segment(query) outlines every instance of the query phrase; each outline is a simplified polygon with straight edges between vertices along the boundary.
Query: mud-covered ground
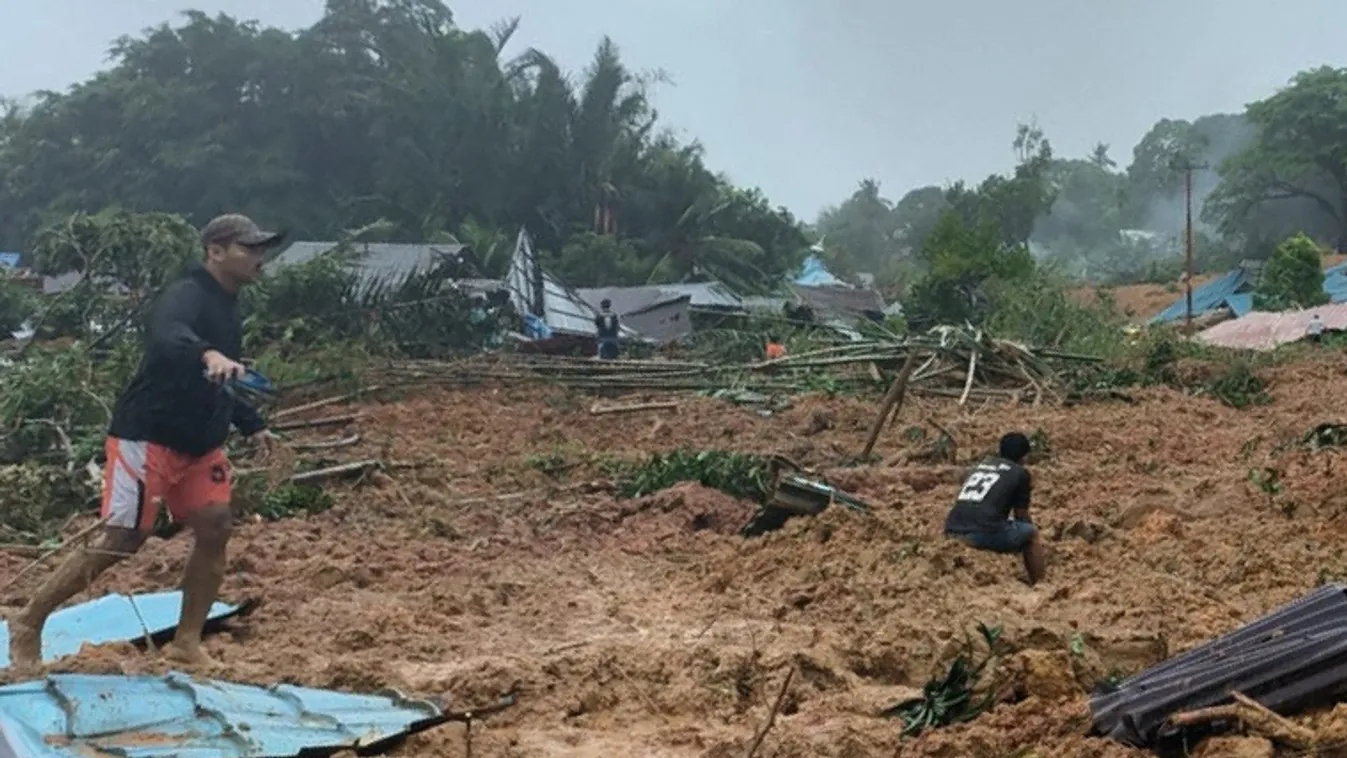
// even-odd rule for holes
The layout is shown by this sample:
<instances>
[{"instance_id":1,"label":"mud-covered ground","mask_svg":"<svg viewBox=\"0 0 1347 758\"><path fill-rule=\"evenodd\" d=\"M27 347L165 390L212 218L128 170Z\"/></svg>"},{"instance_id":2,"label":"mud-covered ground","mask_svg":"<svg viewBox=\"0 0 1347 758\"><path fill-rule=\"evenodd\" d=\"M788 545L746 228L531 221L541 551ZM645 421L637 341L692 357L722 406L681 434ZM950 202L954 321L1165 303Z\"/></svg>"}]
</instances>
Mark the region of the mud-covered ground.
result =
<instances>
[{"instance_id":1,"label":"mud-covered ground","mask_svg":"<svg viewBox=\"0 0 1347 758\"><path fill-rule=\"evenodd\" d=\"M362 443L340 455L419 464L338 487L338 507L322 515L240 527L231 549L225 599L261 598L262 607L207 643L233 680L371 690L390 687L470 709L513 690L519 704L474 727L473 752L480 756L743 756L791 665L798 673L758 756L1120 757L1144 754L1085 736L1085 688L1108 673L1128 673L1237 626L1325 581L1347 576L1344 461L1338 451L1269 453L1273 446L1337 415L1335 398L1347 397L1347 377L1337 355L1271 370L1273 404L1241 411L1166 390L1135 391L1134 400L1069 408L954 404L948 400L912 400L876 447L884 462L861 469L835 465L859 452L876 408L871 400L803 398L773 417L711 399L685 399L679 409L593 416L590 399L549 390L427 390L360 406ZM922 442L908 442L903 429L931 419L953 432L963 464L1009 430L1040 431L1049 443L1048 458L1035 466L1034 516L1050 539L1050 579L1033 590L1022 583L1016 559L979 553L944 541L939 530L961 469L904 462ZM617 501L602 484L603 460L681 446L779 452L820 471L876 508L869 519L838 508L755 540L735 536L753 507L691 484L633 501ZM874 717L875 710L929 678L978 622L1003 626L1015 699L972 722L901 742L899 723ZM101 580L90 594L160 588L176 582L191 540L186 536L151 545ZM84 651L52 668L85 671L161 671L162 663L128 645ZM462 756L463 728L449 725L415 737L397 753L406 756ZM1270 493L1250 480L1250 469L1277 468L1285 488ZM11 608L33 587L39 572L5 593ZM0 576L11 575L25 559L0 557ZM306 441L342 435L335 429L292 434ZM1212 756L1261 745L1247 743L1209 747Z\"/></svg>"}]
</instances>

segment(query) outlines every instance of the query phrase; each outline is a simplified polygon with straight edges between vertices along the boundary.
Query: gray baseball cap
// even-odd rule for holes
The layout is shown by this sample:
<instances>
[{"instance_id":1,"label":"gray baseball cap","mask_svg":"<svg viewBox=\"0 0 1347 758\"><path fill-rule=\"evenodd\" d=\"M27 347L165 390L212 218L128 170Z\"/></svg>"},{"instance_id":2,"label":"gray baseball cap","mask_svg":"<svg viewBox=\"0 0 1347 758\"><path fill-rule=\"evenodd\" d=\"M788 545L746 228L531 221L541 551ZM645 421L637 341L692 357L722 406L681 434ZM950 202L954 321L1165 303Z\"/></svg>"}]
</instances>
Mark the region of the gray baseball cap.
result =
<instances>
[{"instance_id":1,"label":"gray baseball cap","mask_svg":"<svg viewBox=\"0 0 1347 758\"><path fill-rule=\"evenodd\" d=\"M202 245L227 245L236 243L249 247L272 247L282 239L283 234L262 229L250 218L241 214L225 214L212 219L201 231Z\"/></svg>"}]
</instances>

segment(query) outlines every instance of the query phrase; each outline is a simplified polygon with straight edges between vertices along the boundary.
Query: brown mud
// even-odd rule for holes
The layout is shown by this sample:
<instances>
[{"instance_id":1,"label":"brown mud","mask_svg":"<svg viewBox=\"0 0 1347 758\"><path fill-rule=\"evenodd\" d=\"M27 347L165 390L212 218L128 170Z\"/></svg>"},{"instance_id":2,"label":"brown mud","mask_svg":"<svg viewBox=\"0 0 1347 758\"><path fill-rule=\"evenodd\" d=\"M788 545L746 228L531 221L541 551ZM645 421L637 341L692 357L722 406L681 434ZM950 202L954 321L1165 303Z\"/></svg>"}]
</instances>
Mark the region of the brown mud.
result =
<instances>
[{"instance_id":1,"label":"brown mud","mask_svg":"<svg viewBox=\"0 0 1347 758\"><path fill-rule=\"evenodd\" d=\"M1334 416L1331 399L1347 395L1347 375L1326 357L1271 371L1273 404L1240 411L1164 389L1135 392L1136 401L1062 408L913 401L876 447L885 461L863 469L836 466L860 450L876 407L871 400L803 398L773 418L711 399L687 399L679 409L594 417L586 399L557 392L429 390L363 406L362 443L342 456L434 463L336 486L337 507L320 515L239 527L233 542L224 592L226 599L260 598L260 608L205 644L231 680L368 690L390 687L472 709L513 690L519 704L474 727L475 756L744 756L790 665L796 677L759 756L1036 756L1114 758L1146 754L1085 736L1085 689L1109 673L1129 673L1247 622L1326 580L1346 578L1347 463L1336 450L1266 456L1274 445ZM1007 430L1042 431L1051 447L1036 467L1033 511L1050 544L1049 581L1032 589L1021 583L1016 559L969 551L939 536L960 468L905 463L916 447L902 432L930 417L954 433L962 465ZM876 509L870 519L838 508L752 541L735 536L753 506L689 483L630 502L615 499L603 477L604 461L680 446L782 453L819 470ZM972 722L900 742L900 725L872 714L931 676L979 622L1003 626L1017 698ZM186 535L158 542L100 580L89 596L174 586L191 542ZM92 672L166 671L157 658L123 645L87 650L51 668ZM414 737L397 755L463 756L463 727L451 725ZM1277 468L1284 489L1269 493L1250 478L1250 469ZM41 570L0 598L11 609L37 583ZM12 575L25 559L4 555L0 575Z\"/></svg>"}]
</instances>

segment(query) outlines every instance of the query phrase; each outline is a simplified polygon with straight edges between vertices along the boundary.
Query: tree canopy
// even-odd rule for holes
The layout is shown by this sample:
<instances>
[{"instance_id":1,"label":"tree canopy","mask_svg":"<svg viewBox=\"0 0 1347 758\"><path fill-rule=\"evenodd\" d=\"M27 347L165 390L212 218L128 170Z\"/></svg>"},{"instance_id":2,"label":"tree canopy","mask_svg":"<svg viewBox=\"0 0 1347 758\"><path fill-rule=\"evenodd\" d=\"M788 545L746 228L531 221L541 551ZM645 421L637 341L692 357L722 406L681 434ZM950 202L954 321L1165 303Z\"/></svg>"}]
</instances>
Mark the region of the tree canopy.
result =
<instances>
[{"instance_id":1,"label":"tree canopy","mask_svg":"<svg viewBox=\"0 0 1347 758\"><path fill-rule=\"evenodd\" d=\"M441 0L329 0L322 19L295 34L222 15L189 11L180 25L165 25L114 42L111 67L63 92L43 92L31 108L7 107L0 118L0 247L27 251L37 230L76 211L178 212L197 225L222 211L240 211L289 230L296 239L335 240L347 229L386 219L389 241L500 240L525 225L560 275L576 285L678 280L699 274L718 276L748 290L769 289L800 262L810 242L800 222L755 190L738 188L706 166L698 143L683 144L662 130L648 94L662 76L629 70L611 39L601 41L587 70L573 77L539 49L508 57L504 51L520 20L511 18L488 30L463 30ZM498 274L509 255L488 255L483 264Z\"/></svg>"}]
</instances>

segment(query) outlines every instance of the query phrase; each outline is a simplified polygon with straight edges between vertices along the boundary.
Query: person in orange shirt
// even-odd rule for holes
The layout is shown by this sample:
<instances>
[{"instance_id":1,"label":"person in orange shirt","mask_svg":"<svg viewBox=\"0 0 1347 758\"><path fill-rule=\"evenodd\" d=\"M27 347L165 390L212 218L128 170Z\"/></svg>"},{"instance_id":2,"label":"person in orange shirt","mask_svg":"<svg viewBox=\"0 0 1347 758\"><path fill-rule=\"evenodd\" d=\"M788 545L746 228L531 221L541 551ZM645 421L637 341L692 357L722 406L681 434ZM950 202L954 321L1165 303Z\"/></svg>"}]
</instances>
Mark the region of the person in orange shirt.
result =
<instances>
[{"instance_id":1,"label":"person in orange shirt","mask_svg":"<svg viewBox=\"0 0 1347 758\"><path fill-rule=\"evenodd\" d=\"M767 360L773 360L783 358L786 354L786 349L775 336L771 336L767 342L765 350L765 356Z\"/></svg>"}]
</instances>

